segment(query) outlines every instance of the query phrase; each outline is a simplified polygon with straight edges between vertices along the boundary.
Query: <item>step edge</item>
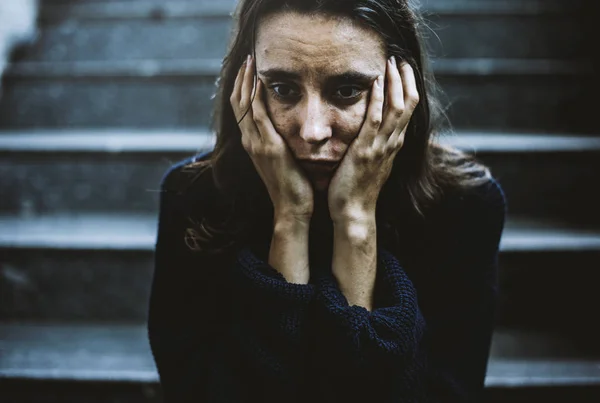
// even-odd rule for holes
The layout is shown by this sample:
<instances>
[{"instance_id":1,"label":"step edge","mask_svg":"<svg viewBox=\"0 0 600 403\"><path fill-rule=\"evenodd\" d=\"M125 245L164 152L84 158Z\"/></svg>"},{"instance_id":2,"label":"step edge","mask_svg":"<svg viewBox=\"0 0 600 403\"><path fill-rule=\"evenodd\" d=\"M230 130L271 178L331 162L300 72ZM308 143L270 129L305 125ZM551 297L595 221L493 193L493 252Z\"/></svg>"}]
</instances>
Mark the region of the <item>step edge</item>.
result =
<instances>
[{"instance_id":1,"label":"step edge","mask_svg":"<svg viewBox=\"0 0 600 403\"><path fill-rule=\"evenodd\" d=\"M112 130L74 130L20 130L16 131L0 130L0 153L78 153L82 152L97 153L146 153L179 152L189 154L202 152L212 149L215 143L214 133L206 129L190 130L132 130L128 131L120 129ZM489 131L463 131L457 130L455 134L442 136L438 139L441 144L455 147L467 152L480 153L529 152L535 153L548 152L600 152L600 136L583 136L574 134L504 133Z\"/></svg>"},{"instance_id":2,"label":"step edge","mask_svg":"<svg viewBox=\"0 0 600 403\"><path fill-rule=\"evenodd\" d=\"M76 381L123 382L157 383L159 379L157 370L96 370L68 369L64 370L48 369L22 369L14 368L0 370L0 379L12 379ZM506 376L490 374L490 367L494 366L496 360L491 357L488 363L488 373L485 379L485 387L513 387L558 386L591 386L600 385L600 376ZM521 361L512 364L526 367L530 362L526 360L512 360ZM553 366L558 366L561 364L548 360L544 365ZM600 368L600 361L589 364Z\"/></svg>"},{"instance_id":3,"label":"step edge","mask_svg":"<svg viewBox=\"0 0 600 403\"><path fill-rule=\"evenodd\" d=\"M155 230L158 217L154 215L148 214L139 221L144 225L133 229L133 235L122 236L116 239L114 235L115 231L106 231L106 235L99 234L97 229L93 231L79 230L70 231L68 239L60 235L44 236L34 231L35 227L30 230L26 229L27 222L38 223L47 220L60 221L61 215L47 216L39 218L25 218L21 220L11 217L13 225L10 230L5 225L6 231L0 230L0 249L25 250L69 250L92 251L104 250L109 251L126 251L150 252L154 251L156 236ZM600 231L579 232L575 229L565 231L556 226L554 230L545 228L531 230L526 228L508 229L504 232L500 242L499 249L500 253L533 253L556 252L600 252ZM113 215L106 215L105 219L101 220L109 229L112 221L121 223L126 214L120 218ZM25 222L22 230L18 230L19 222ZM97 223L100 215L94 215ZM98 228L93 226L85 226L85 228ZM78 232L77 236L71 235Z\"/></svg>"}]
</instances>

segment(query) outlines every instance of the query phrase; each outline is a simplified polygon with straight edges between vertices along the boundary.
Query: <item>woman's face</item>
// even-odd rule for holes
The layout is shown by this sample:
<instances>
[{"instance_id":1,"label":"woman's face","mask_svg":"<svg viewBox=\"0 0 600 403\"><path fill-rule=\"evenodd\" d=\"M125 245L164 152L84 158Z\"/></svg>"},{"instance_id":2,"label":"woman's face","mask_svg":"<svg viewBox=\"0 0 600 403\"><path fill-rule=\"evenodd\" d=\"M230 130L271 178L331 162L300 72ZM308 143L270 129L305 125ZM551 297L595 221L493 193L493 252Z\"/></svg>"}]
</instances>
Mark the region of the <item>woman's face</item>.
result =
<instances>
[{"instance_id":1,"label":"woman's face","mask_svg":"<svg viewBox=\"0 0 600 403\"><path fill-rule=\"evenodd\" d=\"M340 161L352 141L358 134L365 117L370 89L377 76L385 74L386 62L385 44L379 34L359 25L348 18L338 18L322 15L313 16L294 12L281 12L266 17L259 24L256 45L256 64L258 76L265 85L266 92L264 100L271 119L277 132L284 138L294 156L305 170L317 193L327 189L334 170L311 165L301 160L315 160Z\"/></svg>"}]
</instances>

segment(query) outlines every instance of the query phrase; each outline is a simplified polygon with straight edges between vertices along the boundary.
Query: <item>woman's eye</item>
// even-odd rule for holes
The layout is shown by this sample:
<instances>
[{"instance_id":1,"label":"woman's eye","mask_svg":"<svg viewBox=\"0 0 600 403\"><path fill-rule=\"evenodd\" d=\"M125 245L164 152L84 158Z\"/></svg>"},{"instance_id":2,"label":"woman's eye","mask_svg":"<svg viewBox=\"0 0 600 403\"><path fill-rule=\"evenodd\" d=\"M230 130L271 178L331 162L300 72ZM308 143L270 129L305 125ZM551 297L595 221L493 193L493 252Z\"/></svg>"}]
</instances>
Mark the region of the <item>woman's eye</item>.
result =
<instances>
[{"instance_id":1,"label":"woman's eye","mask_svg":"<svg viewBox=\"0 0 600 403\"><path fill-rule=\"evenodd\" d=\"M280 98L289 98L293 97L297 95L289 85L281 84L276 84L272 86L271 87L272 92L273 90L274 95Z\"/></svg>"},{"instance_id":2,"label":"woman's eye","mask_svg":"<svg viewBox=\"0 0 600 403\"><path fill-rule=\"evenodd\" d=\"M362 91L361 88L353 86L343 86L345 87L341 87L336 91L336 95L338 98L345 99L351 99L355 98L360 95Z\"/></svg>"}]
</instances>

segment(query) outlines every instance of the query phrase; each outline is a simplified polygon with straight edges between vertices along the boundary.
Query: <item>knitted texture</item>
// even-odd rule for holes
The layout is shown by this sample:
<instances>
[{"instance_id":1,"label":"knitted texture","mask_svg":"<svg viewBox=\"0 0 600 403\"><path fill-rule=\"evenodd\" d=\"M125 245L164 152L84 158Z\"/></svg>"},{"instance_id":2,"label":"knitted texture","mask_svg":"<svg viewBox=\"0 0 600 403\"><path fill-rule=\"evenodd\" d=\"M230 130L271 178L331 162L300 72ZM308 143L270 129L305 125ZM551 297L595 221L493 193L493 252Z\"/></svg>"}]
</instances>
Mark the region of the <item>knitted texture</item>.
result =
<instances>
[{"instance_id":1,"label":"knitted texture","mask_svg":"<svg viewBox=\"0 0 600 403\"><path fill-rule=\"evenodd\" d=\"M306 304L312 300L314 293L314 286L311 284L296 284L287 282L283 275L267 263L258 259L256 255L248 248L242 248L237 255L237 271L243 275L249 286L255 287L256 291L260 294L292 303L302 304Z\"/></svg>"},{"instance_id":2,"label":"knitted texture","mask_svg":"<svg viewBox=\"0 0 600 403\"><path fill-rule=\"evenodd\" d=\"M370 355L381 355L392 361L397 362L408 355L415 351L423 331L424 321L419 311L416 291L408 277L394 257L381 248L378 252L378 264L377 275L383 277L385 284L390 290L393 306L375 309L371 312L360 306L349 306L346 298L341 292L337 281L331 272L322 274L319 281L317 298L323 308L324 323L331 323L339 334L335 336L340 338L343 333L349 342L346 347L351 351L370 350Z\"/></svg>"},{"instance_id":3,"label":"knitted texture","mask_svg":"<svg viewBox=\"0 0 600 403\"><path fill-rule=\"evenodd\" d=\"M186 179L182 172L185 161L174 166L163 178L154 271L148 313L148 335L166 403L199 402L371 402L477 402L481 399L493 328L497 291L497 257L506 209L504 194L496 180L467 192L447 192L438 206L427 214L428 221L408 219L397 230L396 243L390 248L378 248L373 310L349 304L327 262L327 245L321 245L324 238L317 238L310 246L319 258L311 261L310 284L292 284L266 262L264 250L259 253L252 245L244 245L235 251L211 256L191 251L183 240L190 216L199 217L203 207L215 204L214 187L210 175L203 176L184 191L168 191ZM269 239L256 239L258 245L267 244Z\"/></svg>"}]
</instances>

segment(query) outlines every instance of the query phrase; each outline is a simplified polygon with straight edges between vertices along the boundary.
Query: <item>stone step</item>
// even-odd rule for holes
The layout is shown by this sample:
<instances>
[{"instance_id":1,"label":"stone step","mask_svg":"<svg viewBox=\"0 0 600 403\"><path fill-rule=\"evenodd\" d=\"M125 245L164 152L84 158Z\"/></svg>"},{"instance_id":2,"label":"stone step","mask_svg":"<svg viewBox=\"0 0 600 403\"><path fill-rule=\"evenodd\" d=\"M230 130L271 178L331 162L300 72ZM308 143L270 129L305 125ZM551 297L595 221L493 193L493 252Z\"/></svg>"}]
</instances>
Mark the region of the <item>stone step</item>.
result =
<instances>
[{"instance_id":1,"label":"stone step","mask_svg":"<svg viewBox=\"0 0 600 403\"><path fill-rule=\"evenodd\" d=\"M500 269L500 279L497 321L501 325L526 329L541 329L561 332L585 341L596 343L600 336L597 321L593 320L600 302L598 291L598 284L600 280L600 251L583 246L588 241L584 241L570 252L566 252L577 238L566 235L560 236L558 231L549 230L546 234L537 239L538 243L543 238L547 243L536 252L502 253L499 259ZM503 237L509 243L522 241L513 249L530 247L536 251L532 237L525 237L526 230L513 238L510 227ZM562 251L552 251L550 245L561 245ZM537 235L541 233L543 229L538 229Z\"/></svg>"},{"instance_id":2,"label":"stone step","mask_svg":"<svg viewBox=\"0 0 600 403\"><path fill-rule=\"evenodd\" d=\"M110 402L122 401L126 394L128 402L151 402L160 401L161 391L155 366L149 347L145 324L90 323L77 325L53 323L16 322L0 324L1 345L6 353L0 363L0 378L3 382L4 396L11 396L10 403L18 403L35 401L41 403L72 400L76 394L79 401ZM498 329L494 334L486 379L486 398L493 399L504 393L519 391L537 396L551 396L560 388L567 388L571 396L577 395L584 386L588 397L600 397L600 359L595 350L593 357L569 340L549 334ZM580 402L593 400L575 400ZM102 392L98 395L101 384Z\"/></svg>"},{"instance_id":3,"label":"stone step","mask_svg":"<svg viewBox=\"0 0 600 403\"><path fill-rule=\"evenodd\" d=\"M35 61L118 60L206 57L223 57L231 25L232 2L191 2L123 1L117 2L74 2L54 4L46 2L42 4L40 19L42 26L41 34L34 45L21 49L16 55L16 59ZM570 59L587 57L586 46L572 46L573 43L583 44L589 39L583 28L585 15L575 6L566 7L558 2L524 2L470 1L446 2L424 2L422 9L429 19L428 44L435 54L446 57L527 58L561 58Z\"/></svg>"},{"instance_id":4,"label":"stone step","mask_svg":"<svg viewBox=\"0 0 600 403\"><path fill-rule=\"evenodd\" d=\"M212 149L214 138L207 130L134 130L116 129L96 130L78 130L0 131L0 189L4 195L0 200L0 213L24 217L60 213L115 212L156 213L158 205L158 188L162 177L170 165L189 156ZM443 141L475 154L491 168L493 174L501 183L507 195L510 213L538 218L556 218L582 225L600 225L600 216L594 213L600 201L600 195L588 189L600 167L600 137L565 134L477 132L460 130L457 135L444 137Z\"/></svg>"},{"instance_id":5,"label":"stone step","mask_svg":"<svg viewBox=\"0 0 600 403\"><path fill-rule=\"evenodd\" d=\"M159 60L104 62L51 63L22 62L11 65L4 80L3 97L0 101L0 129L112 127L147 128L166 127L188 128L209 126L220 59L189 59L185 60ZM450 105L449 114L454 126L461 129L491 130L556 131L579 133L594 133L597 128L590 100L595 87L590 79L593 68L592 63L547 60L441 59L432 62L438 81L446 93L442 103Z\"/></svg>"},{"instance_id":6,"label":"stone step","mask_svg":"<svg viewBox=\"0 0 600 403\"><path fill-rule=\"evenodd\" d=\"M57 215L26 220L10 217L0 218L0 275L2 279L2 302L0 306L0 316L3 320L84 321L145 321L153 268L153 253L156 231L156 217L115 214L89 214L80 216ZM508 326L517 323L536 329L551 329L571 332L585 328L593 322L580 320L588 316L600 302L595 288L598 283L594 278L600 275L594 268L600 260L600 232L562 226L555 224L509 219L501 243L501 286L499 322ZM563 276L566 267L571 276Z\"/></svg>"},{"instance_id":7,"label":"stone step","mask_svg":"<svg viewBox=\"0 0 600 403\"><path fill-rule=\"evenodd\" d=\"M106 129L57 130L41 129L10 131L0 131L0 154L23 152L44 154L52 153L180 153L186 155L214 148L214 132L203 128L192 130L160 129L144 130L111 128ZM600 134L593 136L585 136L563 133L542 133L475 131L460 130L450 135L446 134L439 137L442 143L468 152L492 154L515 153L532 153L537 154L575 152L579 153L600 152Z\"/></svg>"},{"instance_id":8,"label":"stone step","mask_svg":"<svg viewBox=\"0 0 600 403\"><path fill-rule=\"evenodd\" d=\"M24 218L13 216L0 216L0 248L7 249L42 250L125 251L146 252L153 251L157 218L153 215L143 214L73 214L62 214ZM578 228L550 221L537 221L525 218L509 216L500 247L501 251L506 253L585 252L593 252L600 251L600 233L599 229Z\"/></svg>"}]
</instances>

